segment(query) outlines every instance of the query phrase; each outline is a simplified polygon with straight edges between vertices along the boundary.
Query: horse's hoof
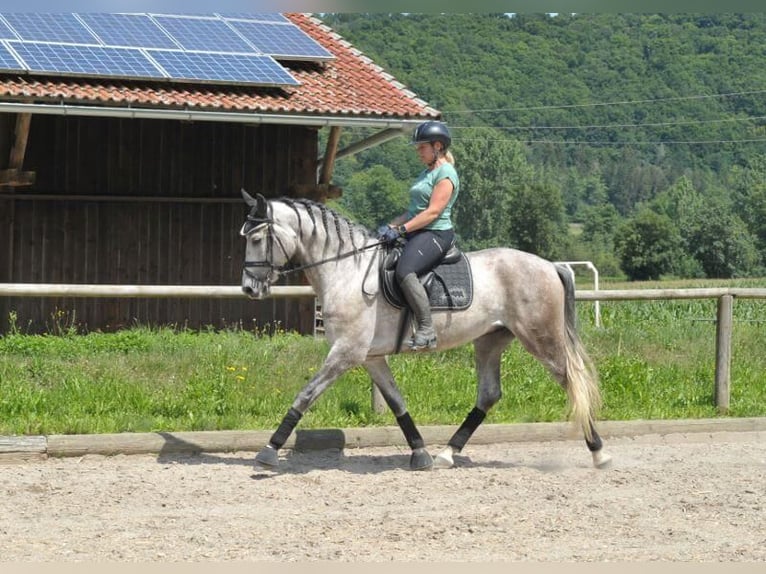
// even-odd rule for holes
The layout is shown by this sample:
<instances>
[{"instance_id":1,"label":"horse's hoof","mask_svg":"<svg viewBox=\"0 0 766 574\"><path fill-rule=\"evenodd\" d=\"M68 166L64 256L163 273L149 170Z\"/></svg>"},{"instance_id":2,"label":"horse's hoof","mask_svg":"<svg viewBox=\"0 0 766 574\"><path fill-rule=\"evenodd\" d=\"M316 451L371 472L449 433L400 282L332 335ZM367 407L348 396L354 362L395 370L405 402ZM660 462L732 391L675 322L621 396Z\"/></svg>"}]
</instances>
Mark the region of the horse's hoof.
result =
<instances>
[{"instance_id":1,"label":"horse's hoof","mask_svg":"<svg viewBox=\"0 0 766 574\"><path fill-rule=\"evenodd\" d=\"M433 466L433 459L425 448L421 448L419 449L415 449L412 454L410 460L410 470L416 471L419 470L430 470Z\"/></svg>"},{"instance_id":2,"label":"horse's hoof","mask_svg":"<svg viewBox=\"0 0 766 574\"><path fill-rule=\"evenodd\" d=\"M260 466L267 468L274 468L278 466L279 462L277 450L270 445L266 445L255 457L255 463Z\"/></svg>"},{"instance_id":3,"label":"horse's hoof","mask_svg":"<svg viewBox=\"0 0 766 574\"><path fill-rule=\"evenodd\" d=\"M610 455L606 454L599 450L592 453L594 467L602 470L607 469L612 467L612 458Z\"/></svg>"},{"instance_id":4,"label":"horse's hoof","mask_svg":"<svg viewBox=\"0 0 766 574\"><path fill-rule=\"evenodd\" d=\"M434 461L434 465L433 465L435 469L448 469L454 467L454 462L451 449L446 449L437 455Z\"/></svg>"}]
</instances>

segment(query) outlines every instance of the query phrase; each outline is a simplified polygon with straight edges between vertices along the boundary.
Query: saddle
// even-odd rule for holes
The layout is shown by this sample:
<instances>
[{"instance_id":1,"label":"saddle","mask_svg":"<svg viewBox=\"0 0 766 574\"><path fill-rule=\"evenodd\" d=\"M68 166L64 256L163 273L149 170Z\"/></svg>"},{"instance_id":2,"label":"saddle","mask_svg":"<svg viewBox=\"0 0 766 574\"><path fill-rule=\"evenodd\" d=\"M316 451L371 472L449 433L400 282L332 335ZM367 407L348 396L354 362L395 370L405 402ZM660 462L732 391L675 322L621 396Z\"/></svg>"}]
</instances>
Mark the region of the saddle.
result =
<instances>
[{"instance_id":1,"label":"saddle","mask_svg":"<svg viewBox=\"0 0 766 574\"><path fill-rule=\"evenodd\" d=\"M419 280L427 292L432 310L465 310L472 304L473 292L472 274L469 261L465 255L457 246L453 245L433 269L419 276ZM382 259L380 266L380 283L383 294L388 303L399 310L408 306L395 275L395 268L402 251L401 246L393 246Z\"/></svg>"}]
</instances>

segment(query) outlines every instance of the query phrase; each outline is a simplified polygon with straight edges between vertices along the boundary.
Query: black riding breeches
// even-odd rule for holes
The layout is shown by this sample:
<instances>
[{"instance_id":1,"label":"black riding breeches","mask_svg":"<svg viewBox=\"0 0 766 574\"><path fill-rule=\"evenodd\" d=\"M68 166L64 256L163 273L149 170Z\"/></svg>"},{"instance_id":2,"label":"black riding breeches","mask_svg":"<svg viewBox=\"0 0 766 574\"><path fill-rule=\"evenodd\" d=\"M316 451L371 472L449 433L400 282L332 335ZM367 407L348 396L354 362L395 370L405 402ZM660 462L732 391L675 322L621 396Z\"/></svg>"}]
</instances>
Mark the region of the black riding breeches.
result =
<instances>
[{"instance_id":1,"label":"black riding breeches","mask_svg":"<svg viewBox=\"0 0 766 574\"><path fill-rule=\"evenodd\" d=\"M455 235L453 230L419 230L407 235L407 239L396 267L396 278L399 282L410 273L422 274L432 269L452 245Z\"/></svg>"}]
</instances>

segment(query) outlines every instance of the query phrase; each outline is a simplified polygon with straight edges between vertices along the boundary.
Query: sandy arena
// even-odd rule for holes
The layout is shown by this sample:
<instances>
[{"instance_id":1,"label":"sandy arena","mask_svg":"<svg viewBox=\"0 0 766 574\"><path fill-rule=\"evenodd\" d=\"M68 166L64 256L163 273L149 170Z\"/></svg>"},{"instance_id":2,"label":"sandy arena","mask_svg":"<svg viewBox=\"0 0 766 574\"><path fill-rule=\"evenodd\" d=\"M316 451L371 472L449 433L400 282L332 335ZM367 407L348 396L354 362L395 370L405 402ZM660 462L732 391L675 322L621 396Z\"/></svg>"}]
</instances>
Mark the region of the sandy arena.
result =
<instances>
[{"instance_id":1,"label":"sandy arena","mask_svg":"<svg viewBox=\"0 0 766 574\"><path fill-rule=\"evenodd\" d=\"M615 462L611 470L594 470L582 441L469 445L456 460L458 468L425 472L408 471L408 450L395 447L298 452L284 451L278 473L253 467L253 452L175 456L129 455L58 458L0 466L0 545L3 561L316 561L666 561L766 561L766 433L758 431L659 435L611 439L606 445Z\"/></svg>"}]
</instances>

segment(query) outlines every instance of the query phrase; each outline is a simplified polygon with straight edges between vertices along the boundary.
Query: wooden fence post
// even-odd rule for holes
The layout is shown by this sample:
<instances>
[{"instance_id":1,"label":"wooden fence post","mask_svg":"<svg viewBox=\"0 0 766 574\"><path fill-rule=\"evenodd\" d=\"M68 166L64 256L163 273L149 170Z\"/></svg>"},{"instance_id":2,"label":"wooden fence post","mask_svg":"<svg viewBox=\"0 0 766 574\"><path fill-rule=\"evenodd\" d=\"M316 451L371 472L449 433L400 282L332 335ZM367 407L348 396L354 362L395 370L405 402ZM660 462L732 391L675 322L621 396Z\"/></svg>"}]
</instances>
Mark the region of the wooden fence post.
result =
<instances>
[{"instance_id":1,"label":"wooden fence post","mask_svg":"<svg viewBox=\"0 0 766 574\"><path fill-rule=\"evenodd\" d=\"M733 295L723 295L718 300L717 327L716 355L715 390L715 402L719 412L724 414L728 411L730 403L730 378L733 308Z\"/></svg>"}]
</instances>

